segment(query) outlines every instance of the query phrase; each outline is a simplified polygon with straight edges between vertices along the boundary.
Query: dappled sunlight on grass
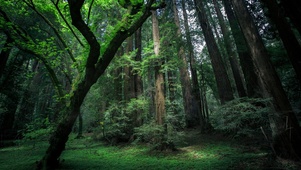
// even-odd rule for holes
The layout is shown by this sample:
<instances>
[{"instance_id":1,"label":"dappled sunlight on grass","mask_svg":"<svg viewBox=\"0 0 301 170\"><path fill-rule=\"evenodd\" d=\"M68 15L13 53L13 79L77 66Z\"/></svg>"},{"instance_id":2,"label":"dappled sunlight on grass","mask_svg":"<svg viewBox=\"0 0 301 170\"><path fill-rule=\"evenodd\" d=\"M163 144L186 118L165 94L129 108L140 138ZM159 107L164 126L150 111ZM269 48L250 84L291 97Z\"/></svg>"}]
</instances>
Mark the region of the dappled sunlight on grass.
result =
<instances>
[{"instance_id":1,"label":"dappled sunlight on grass","mask_svg":"<svg viewBox=\"0 0 301 170\"><path fill-rule=\"evenodd\" d=\"M256 161L266 156L263 152L244 152L242 148L236 147L229 142L207 139L203 141L194 142L193 145L179 146L177 151L172 152L172 151L161 152L151 150L149 145L136 145L108 146L101 142L95 142L89 137L82 139L75 139L71 136L66 145L66 149L62 154L60 159L62 163L60 169L93 169L105 169L112 170L116 169L129 170L142 170L153 169L157 170L174 169L181 170L192 169L204 169L208 170L225 169L238 169L243 166L246 169L251 169L258 166ZM10 169L34 169L36 161L41 159L47 148L47 142L35 143L35 147L28 143L22 145L0 149L0 170Z\"/></svg>"}]
</instances>

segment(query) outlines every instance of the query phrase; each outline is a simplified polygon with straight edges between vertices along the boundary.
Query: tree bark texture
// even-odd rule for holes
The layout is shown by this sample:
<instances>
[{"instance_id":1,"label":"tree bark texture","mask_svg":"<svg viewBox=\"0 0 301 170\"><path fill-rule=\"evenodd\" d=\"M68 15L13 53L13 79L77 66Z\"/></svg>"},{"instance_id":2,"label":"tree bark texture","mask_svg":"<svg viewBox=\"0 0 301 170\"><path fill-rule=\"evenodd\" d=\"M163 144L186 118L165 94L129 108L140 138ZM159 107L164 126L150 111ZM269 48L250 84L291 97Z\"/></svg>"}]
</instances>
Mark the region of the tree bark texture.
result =
<instances>
[{"instance_id":1,"label":"tree bark texture","mask_svg":"<svg viewBox=\"0 0 301 170\"><path fill-rule=\"evenodd\" d=\"M198 105L193 103L192 89L190 79L187 68L187 61L184 46L180 43L178 45L178 58L180 59L181 63L180 67L179 68L182 91L184 103L184 109L186 117L186 126L189 127L194 127L198 125L200 125L200 115L198 107ZM180 25L180 19L179 21L178 11L176 7L176 2L177 1L173 0L173 6L174 18L175 24L177 28L177 36L179 40L179 42L183 41L182 40L182 35Z\"/></svg>"},{"instance_id":2,"label":"tree bark texture","mask_svg":"<svg viewBox=\"0 0 301 170\"><path fill-rule=\"evenodd\" d=\"M228 18L232 33L236 46L240 62L244 76L246 84L247 92L248 97L260 97L261 95L261 90L258 76L255 74L255 70L254 65L252 61L251 55L245 40L242 32L232 8L230 1L226 0L223 0L226 14Z\"/></svg>"},{"instance_id":3,"label":"tree bark texture","mask_svg":"<svg viewBox=\"0 0 301 170\"><path fill-rule=\"evenodd\" d=\"M224 65L222 59L220 52L214 38L213 33L210 26L205 12L204 5L202 1L194 0L194 2L196 6L196 10L199 21L203 32L211 61L217 85L220 100L222 104L223 104L228 101L234 100L233 93L229 79Z\"/></svg>"},{"instance_id":4,"label":"tree bark texture","mask_svg":"<svg viewBox=\"0 0 301 170\"><path fill-rule=\"evenodd\" d=\"M164 87L164 77L162 72L161 71L162 59L160 58L162 57L158 58L156 63L155 66L155 99L156 123L159 125L163 125L166 111L165 106ZM160 56L160 45L159 26L156 11L152 11L152 22L153 34L154 48L154 52L156 56Z\"/></svg>"},{"instance_id":5,"label":"tree bark texture","mask_svg":"<svg viewBox=\"0 0 301 170\"><path fill-rule=\"evenodd\" d=\"M262 81L264 90L269 94L265 97L272 97L272 100L275 111L270 115L270 122L273 134L273 145L277 155L282 157L294 159L299 159L301 155L300 142L301 144L300 128L299 123L293 111L286 95L283 89L279 78L270 60L266 49L264 45L256 27L252 20L252 18L248 11L244 1L242 0L232 0L234 10L237 16L245 38L251 51L251 56L255 66L257 73Z\"/></svg>"},{"instance_id":6,"label":"tree bark texture","mask_svg":"<svg viewBox=\"0 0 301 170\"><path fill-rule=\"evenodd\" d=\"M245 97L246 95L246 94L243 83L242 78L240 74L240 70L237 59L235 58L237 57L235 51L234 53L234 48L232 44L233 44L230 38L230 32L226 25L225 21L222 14L218 4L217 0L213 0L214 7L217 14L218 19L221 29L226 50L228 55L227 55L230 62L231 68L233 75L236 87L239 97Z\"/></svg>"}]
</instances>

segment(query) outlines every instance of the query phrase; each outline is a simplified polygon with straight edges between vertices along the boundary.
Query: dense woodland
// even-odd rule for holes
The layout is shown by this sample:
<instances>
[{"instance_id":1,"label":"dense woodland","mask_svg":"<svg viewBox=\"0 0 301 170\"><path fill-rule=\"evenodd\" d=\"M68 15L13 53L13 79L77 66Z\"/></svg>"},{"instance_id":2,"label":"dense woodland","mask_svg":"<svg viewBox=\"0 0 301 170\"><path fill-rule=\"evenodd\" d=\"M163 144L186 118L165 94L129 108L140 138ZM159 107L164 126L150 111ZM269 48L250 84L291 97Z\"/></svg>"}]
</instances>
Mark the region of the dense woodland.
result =
<instances>
[{"instance_id":1,"label":"dense woodland","mask_svg":"<svg viewBox=\"0 0 301 170\"><path fill-rule=\"evenodd\" d=\"M300 127L301 111L301 0L295 0L117 0L0 0L0 158L0 164L4 166L5 149L11 147L33 145L43 142L42 152L35 162L27 162L39 169L55 169L65 164L61 157L70 141L88 141L94 143L103 143L106 147L115 146L134 145L135 147L146 146L158 154L178 151L186 135L192 135L188 140L200 144L207 138L212 140L229 139L233 142L245 141L249 145L263 147L269 160L281 159L298 163L301 157L301 131ZM232 167L232 169L242 169L242 167ZM118 152L110 150L106 152Z\"/></svg>"}]
</instances>

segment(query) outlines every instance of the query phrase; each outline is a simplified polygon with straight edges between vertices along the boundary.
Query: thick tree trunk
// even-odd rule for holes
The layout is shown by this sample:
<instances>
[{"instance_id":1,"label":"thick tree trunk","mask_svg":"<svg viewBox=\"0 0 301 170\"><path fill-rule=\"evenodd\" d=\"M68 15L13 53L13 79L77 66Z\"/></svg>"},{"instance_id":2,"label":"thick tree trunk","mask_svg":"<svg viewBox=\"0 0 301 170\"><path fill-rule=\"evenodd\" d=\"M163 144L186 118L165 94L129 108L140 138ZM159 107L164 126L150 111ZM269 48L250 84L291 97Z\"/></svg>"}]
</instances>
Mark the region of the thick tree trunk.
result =
<instances>
[{"instance_id":1,"label":"thick tree trunk","mask_svg":"<svg viewBox=\"0 0 301 170\"><path fill-rule=\"evenodd\" d=\"M222 58L217 45L214 38L213 33L210 26L204 9L204 5L202 1L194 0L196 7L197 14L202 30L205 37L206 44L208 49L210 58L212 63L213 69L215 75L215 79L216 79L219 96L221 103L223 104L226 102L234 99L233 94L233 92L231 86L225 67L223 63Z\"/></svg>"},{"instance_id":2,"label":"thick tree trunk","mask_svg":"<svg viewBox=\"0 0 301 170\"><path fill-rule=\"evenodd\" d=\"M285 93L283 89L279 78L270 60L266 49L255 25L252 21L252 18L248 11L244 1L242 0L232 0L234 10L237 16L244 35L251 51L251 56L258 74L263 84L263 88L272 99L273 105L275 110L270 117L270 122L273 134L274 141L273 145L277 155L282 157L294 159L299 159L301 155L301 150L299 145L301 142L300 126L298 121L292 110L291 106Z\"/></svg>"},{"instance_id":3,"label":"thick tree trunk","mask_svg":"<svg viewBox=\"0 0 301 170\"><path fill-rule=\"evenodd\" d=\"M181 2L183 13L184 23L185 33L188 50L188 58L190 69L192 80L192 93L195 100L196 105L197 103L198 108L197 108L200 115L200 119L201 129L203 130L204 127L207 127L205 120L204 122L204 117L202 98L200 90L200 87L198 78L197 69L196 69L198 66L195 60L194 52L194 48L192 42L189 28L188 17L186 9L185 1L183 0Z\"/></svg>"},{"instance_id":4,"label":"thick tree trunk","mask_svg":"<svg viewBox=\"0 0 301 170\"><path fill-rule=\"evenodd\" d=\"M301 47L295 35L291 29L291 27L287 21L280 8L279 8L276 0L262 0L269 10L269 15L271 19L276 26L278 30L281 39L287 52L289 58L295 71L300 84L301 86L301 56L300 58Z\"/></svg>"},{"instance_id":5,"label":"thick tree trunk","mask_svg":"<svg viewBox=\"0 0 301 170\"><path fill-rule=\"evenodd\" d=\"M245 80L246 84L247 92L248 97L259 97L261 96L260 91L260 85L258 77L255 73L255 69L252 60L251 56L250 51L247 46L244 36L239 25L236 17L232 9L231 3L227 0L223 0L225 9L229 22L233 36L236 46L241 65Z\"/></svg>"},{"instance_id":6,"label":"thick tree trunk","mask_svg":"<svg viewBox=\"0 0 301 170\"><path fill-rule=\"evenodd\" d=\"M155 65L155 100L156 122L158 125L162 125L164 124L165 112L166 112L165 107L164 86L164 80L163 73L159 70L161 70L162 61L161 58L156 59L158 60ZM157 18L157 14L156 11L152 11L152 24L153 32L154 48L154 52L156 56L159 56L160 54L160 41L159 30L159 26Z\"/></svg>"},{"instance_id":7,"label":"thick tree trunk","mask_svg":"<svg viewBox=\"0 0 301 170\"><path fill-rule=\"evenodd\" d=\"M230 62L231 68L236 86L236 87L239 97L245 97L246 95L241 75L240 76L240 71L237 59L235 58L237 57L235 51L234 53L234 48L231 41L230 36L230 32L227 27L224 19L218 4L217 0L213 0L214 7L217 14L218 19L221 29L225 46L228 56Z\"/></svg>"},{"instance_id":8,"label":"thick tree trunk","mask_svg":"<svg viewBox=\"0 0 301 170\"><path fill-rule=\"evenodd\" d=\"M180 73L180 77L184 102L184 109L186 117L186 126L189 127L194 127L200 124L200 115L198 107L196 104L193 104L193 100L191 84L187 68L187 62L185 53L184 48L184 47L181 42L178 46L178 57L181 61L181 64L179 68ZM173 8L175 25L177 26L177 35L179 40L182 39L182 35L181 31L179 18L178 13L178 11L176 7L176 2L177 1L173 0Z\"/></svg>"}]
</instances>

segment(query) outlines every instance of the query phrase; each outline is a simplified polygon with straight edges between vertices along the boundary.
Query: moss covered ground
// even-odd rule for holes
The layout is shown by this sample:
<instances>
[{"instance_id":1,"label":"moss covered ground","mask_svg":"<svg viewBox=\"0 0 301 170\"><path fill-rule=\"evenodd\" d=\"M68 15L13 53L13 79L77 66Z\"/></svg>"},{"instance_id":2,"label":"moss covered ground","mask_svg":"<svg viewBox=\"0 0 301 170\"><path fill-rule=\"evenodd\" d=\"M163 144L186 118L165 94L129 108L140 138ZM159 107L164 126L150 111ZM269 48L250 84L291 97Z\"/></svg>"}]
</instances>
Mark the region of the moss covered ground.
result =
<instances>
[{"instance_id":1,"label":"moss covered ground","mask_svg":"<svg viewBox=\"0 0 301 170\"><path fill-rule=\"evenodd\" d=\"M280 161L271 160L267 149L257 146L231 140L218 135L201 135L195 132L188 132L185 138L182 142L177 144L178 151L173 151L159 152L150 150L151 146L143 144L130 144L115 146L110 146L99 141L95 141L90 137L86 137L82 139L75 139L72 134L61 157L61 164L60 169L81 170L97 170L101 169L108 170L169 170L203 170L246 169L298 169L297 163L282 160ZM41 159L47 147L47 141L32 142L22 142L14 146L4 148L0 148L0 170L27 170L35 169L35 162Z\"/></svg>"}]
</instances>

